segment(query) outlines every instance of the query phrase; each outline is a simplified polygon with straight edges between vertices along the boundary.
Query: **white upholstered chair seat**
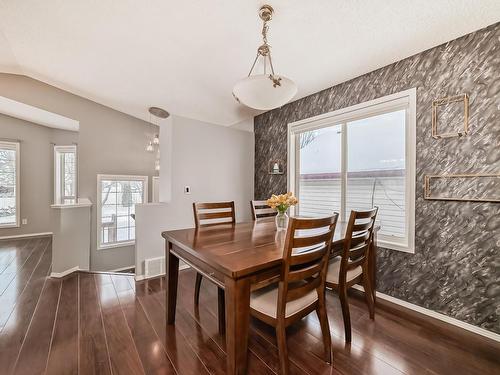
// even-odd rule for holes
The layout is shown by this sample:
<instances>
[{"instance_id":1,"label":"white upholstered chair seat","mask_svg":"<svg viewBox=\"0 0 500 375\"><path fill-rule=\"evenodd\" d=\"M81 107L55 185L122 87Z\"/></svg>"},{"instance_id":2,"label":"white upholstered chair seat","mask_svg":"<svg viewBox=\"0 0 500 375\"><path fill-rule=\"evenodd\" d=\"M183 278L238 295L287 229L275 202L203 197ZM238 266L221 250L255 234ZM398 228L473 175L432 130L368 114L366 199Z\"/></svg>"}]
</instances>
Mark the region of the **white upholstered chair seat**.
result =
<instances>
[{"instance_id":1,"label":"white upholstered chair seat","mask_svg":"<svg viewBox=\"0 0 500 375\"><path fill-rule=\"evenodd\" d=\"M278 286L275 284L270 286L260 289L251 293L250 302L250 307L255 310L270 317L276 318L277 311L278 291ZM285 317L288 317L306 308L318 300L318 295L316 289L314 289L302 297L287 303L285 313Z\"/></svg>"},{"instance_id":2,"label":"white upholstered chair seat","mask_svg":"<svg viewBox=\"0 0 500 375\"><path fill-rule=\"evenodd\" d=\"M327 283L339 284L339 275L340 271L341 257L337 255L329 264L326 279ZM348 282L352 280L362 274L362 268L363 267L359 266L347 272L346 281Z\"/></svg>"}]
</instances>

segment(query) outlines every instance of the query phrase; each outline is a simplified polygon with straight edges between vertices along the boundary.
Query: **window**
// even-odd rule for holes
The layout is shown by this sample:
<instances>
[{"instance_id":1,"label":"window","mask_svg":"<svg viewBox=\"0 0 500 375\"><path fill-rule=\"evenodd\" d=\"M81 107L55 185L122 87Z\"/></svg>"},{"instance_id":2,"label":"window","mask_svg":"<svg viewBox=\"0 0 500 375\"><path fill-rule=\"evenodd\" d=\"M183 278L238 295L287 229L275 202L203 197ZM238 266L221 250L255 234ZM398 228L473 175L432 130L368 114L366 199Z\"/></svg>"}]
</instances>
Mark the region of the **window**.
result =
<instances>
[{"instance_id":1,"label":"window","mask_svg":"<svg viewBox=\"0 0 500 375\"><path fill-rule=\"evenodd\" d=\"M406 91L312 118L289 124L288 138L289 142L289 188L300 199L294 213L305 216L320 216L330 214L335 211L340 213L342 220L347 221L351 210L360 210L378 206L379 210L377 221L381 226L378 237L379 245L388 248L408 252L414 252L415 155L415 123L416 89Z\"/></svg>"},{"instance_id":2,"label":"window","mask_svg":"<svg viewBox=\"0 0 500 375\"><path fill-rule=\"evenodd\" d=\"M135 244L135 204L139 204L147 202L148 183L148 176L127 176L105 175L98 175L97 183L98 199L98 210L97 214L98 230L98 248L100 249Z\"/></svg>"},{"instance_id":3,"label":"window","mask_svg":"<svg viewBox=\"0 0 500 375\"><path fill-rule=\"evenodd\" d=\"M78 196L77 189L77 145L71 145L69 146L54 146L54 175L55 179L54 184L54 203L61 203L70 202L76 200Z\"/></svg>"},{"instance_id":4,"label":"window","mask_svg":"<svg viewBox=\"0 0 500 375\"><path fill-rule=\"evenodd\" d=\"M0 141L0 228L15 227L19 227L19 209L20 205L19 186L19 156L20 144L17 142L10 142Z\"/></svg>"},{"instance_id":5,"label":"window","mask_svg":"<svg viewBox=\"0 0 500 375\"><path fill-rule=\"evenodd\" d=\"M155 203L159 203L159 176L153 176L152 179L152 202Z\"/></svg>"}]
</instances>

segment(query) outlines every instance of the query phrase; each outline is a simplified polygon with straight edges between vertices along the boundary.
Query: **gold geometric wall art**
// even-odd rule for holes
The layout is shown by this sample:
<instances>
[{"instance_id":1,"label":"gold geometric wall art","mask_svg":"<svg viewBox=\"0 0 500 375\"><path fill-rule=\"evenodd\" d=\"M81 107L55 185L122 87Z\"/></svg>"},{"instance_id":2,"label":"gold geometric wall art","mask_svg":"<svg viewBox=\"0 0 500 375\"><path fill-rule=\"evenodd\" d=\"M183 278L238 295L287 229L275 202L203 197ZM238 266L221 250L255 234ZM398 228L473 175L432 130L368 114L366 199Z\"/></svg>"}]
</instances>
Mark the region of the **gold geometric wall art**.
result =
<instances>
[{"instance_id":1,"label":"gold geometric wall art","mask_svg":"<svg viewBox=\"0 0 500 375\"><path fill-rule=\"evenodd\" d=\"M424 175L424 198L428 200L467 201L474 202L489 202L500 203L500 173L480 173L478 174L458 174Z\"/></svg>"},{"instance_id":2,"label":"gold geometric wall art","mask_svg":"<svg viewBox=\"0 0 500 375\"><path fill-rule=\"evenodd\" d=\"M432 104L432 137L436 139L455 137L460 137L468 134L469 128L469 99L467 94L463 94L434 100Z\"/></svg>"}]
</instances>

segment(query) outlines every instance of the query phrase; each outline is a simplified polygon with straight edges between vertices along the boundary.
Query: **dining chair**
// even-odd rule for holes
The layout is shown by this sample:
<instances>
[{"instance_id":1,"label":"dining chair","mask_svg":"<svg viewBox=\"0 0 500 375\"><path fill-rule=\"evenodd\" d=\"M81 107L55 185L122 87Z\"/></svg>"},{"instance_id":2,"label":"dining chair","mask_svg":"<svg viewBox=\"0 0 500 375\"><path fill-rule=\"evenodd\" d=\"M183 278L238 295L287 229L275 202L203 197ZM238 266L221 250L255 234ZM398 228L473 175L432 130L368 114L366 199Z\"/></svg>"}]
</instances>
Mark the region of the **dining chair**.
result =
<instances>
[{"instance_id":1,"label":"dining chair","mask_svg":"<svg viewBox=\"0 0 500 375\"><path fill-rule=\"evenodd\" d=\"M361 283L364 289L364 293L368 307L370 319L374 319L374 306L373 293L368 265L369 253L373 239L373 230L378 210L378 206L373 209L365 211L351 211L346 231L344 243L341 256L337 256L329 263L326 278L326 286L337 290L341 304L344 324L346 342L351 342L351 328L349 306L347 296L347 290L354 285Z\"/></svg>"},{"instance_id":2,"label":"dining chair","mask_svg":"<svg viewBox=\"0 0 500 375\"><path fill-rule=\"evenodd\" d=\"M290 218L283 250L282 272L278 283L252 292L250 298L250 309L252 316L266 323L275 327L278 345L280 366L282 374L289 374L289 368L286 339L286 327L315 310L319 319L322 332L324 348L324 359L330 364L332 360L331 345L331 339L325 303L325 280L332 239L339 214L333 216L325 218Z\"/></svg>"},{"instance_id":3,"label":"dining chair","mask_svg":"<svg viewBox=\"0 0 500 375\"><path fill-rule=\"evenodd\" d=\"M267 203L265 200L253 200L251 201L250 201L252 216L254 221L255 221L261 218L276 216L277 215L277 211L275 208L271 208Z\"/></svg>"},{"instance_id":4,"label":"dining chair","mask_svg":"<svg viewBox=\"0 0 500 375\"><path fill-rule=\"evenodd\" d=\"M193 203L193 207L195 226L197 228L209 226L220 225L235 224L235 210L234 201L229 202ZM202 279L202 275L197 272L196 275L194 301L195 305L199 305L199 297ZM224 290L218 290L219 300L219 307L222 303L222 311L224 304Z\"/></svg>"}]
</instances>

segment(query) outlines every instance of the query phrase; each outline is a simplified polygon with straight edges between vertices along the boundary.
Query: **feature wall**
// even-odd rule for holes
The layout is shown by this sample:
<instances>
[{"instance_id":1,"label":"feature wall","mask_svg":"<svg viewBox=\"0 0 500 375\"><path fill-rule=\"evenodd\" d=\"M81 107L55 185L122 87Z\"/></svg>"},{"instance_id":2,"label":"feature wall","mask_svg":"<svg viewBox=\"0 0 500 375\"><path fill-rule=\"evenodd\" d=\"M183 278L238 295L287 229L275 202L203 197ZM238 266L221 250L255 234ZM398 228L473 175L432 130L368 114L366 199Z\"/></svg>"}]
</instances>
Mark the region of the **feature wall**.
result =
<instances>
[{"instance_id":1,"label":"feature wall","mask_svg":"<svg viewBox=\"0 0 500 375\"><path fill-rule=\"evenodd\" d=\"M91 269L98 271L110 270L135 265L134 245L102 250L97 250L96 202L97 198L97 174L136 175L148 176L151 197L151 177L156 174L154 170L155 154L144 151L147 143L159 130L156 126L94 102L25 76L0 73L0 95L27 104L80 121L80 129L78 133L51 130L38 125L6 116L0 115L0 138L12 138L21 140L21 217L28 219L28 225L12 229L0 229L0 237L45 232L51 232L48 207L53 202L52 181L52 158L51 143L65 144L78 143L79 196L92 200L91 247Z\"/></svg>"},{"instance_id":2,"label":"feature wall","mask_svg":"<svg viewBox=\"0 0 500 375\"><path fill-rule=\"evenodd\" d=\"M269 175L267 169L269 160L278 159L287 160L287 124L296 121L343 108L415 87L417 91L416 198L416 231L415 254L409 254L381 248L378 253L377 266L378 291L500 334L500 278L500 203L479 203L423 200L424 174L460 173L500 173L500 22L491 26L325 90L306 97L256 117L254 121L255 139L255 199L262 199L287 190L287 175ZM465 93L470 96L470 134L463 137L437 140L431 137L431 107L434 99Z\"/></svg>"}]
</instances>

